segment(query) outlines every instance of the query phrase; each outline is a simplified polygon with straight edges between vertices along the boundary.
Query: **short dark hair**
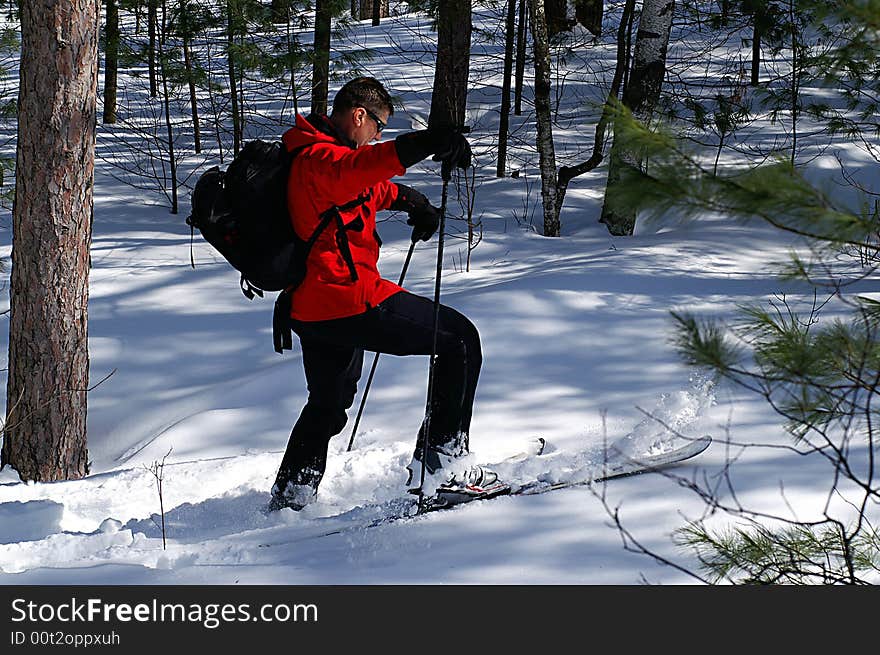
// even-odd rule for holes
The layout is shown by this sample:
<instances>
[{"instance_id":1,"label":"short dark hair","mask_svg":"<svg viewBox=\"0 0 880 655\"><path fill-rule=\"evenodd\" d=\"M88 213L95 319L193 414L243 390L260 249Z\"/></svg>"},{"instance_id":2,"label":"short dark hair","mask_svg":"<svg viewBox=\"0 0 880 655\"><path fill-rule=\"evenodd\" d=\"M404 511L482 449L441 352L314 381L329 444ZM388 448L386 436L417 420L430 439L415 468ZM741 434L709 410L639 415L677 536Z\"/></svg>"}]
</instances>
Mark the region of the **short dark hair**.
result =
<instances>
[{"instance_id":1,"label":"short dark hair","mask_svg":"<svg viewBox=\"0 0 880 655\"><path fill-rule=\"evenodd\" d=\"M391 97L380 81L371 77L358 77L346 83L336 95L333 101L333 112L341 112L358 107L363 107L377 114L387 109L389 116L394 114L394 109Z\"/></svg>"}]
</instances>

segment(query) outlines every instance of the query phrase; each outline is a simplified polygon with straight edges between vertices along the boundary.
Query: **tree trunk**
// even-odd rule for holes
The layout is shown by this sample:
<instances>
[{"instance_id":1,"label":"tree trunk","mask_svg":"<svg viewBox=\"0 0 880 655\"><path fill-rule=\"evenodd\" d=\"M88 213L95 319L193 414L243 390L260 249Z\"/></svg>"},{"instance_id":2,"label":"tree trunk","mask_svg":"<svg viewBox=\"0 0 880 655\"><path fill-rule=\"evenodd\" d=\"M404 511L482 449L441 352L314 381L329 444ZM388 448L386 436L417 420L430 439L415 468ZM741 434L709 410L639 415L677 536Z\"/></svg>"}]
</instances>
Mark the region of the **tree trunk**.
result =
<instances>
[{"instance_id":1,"label":"tree trunk","mask_svg":"<svg viewBox=\"0 0 880 655\"><path fill-rule=\"evenodd\" d=\"M636 39L633 62L628 86L623 97L623 103L641 118L649 119L659 98L666 70L666 58L674 10L674 0L645 0L643 7Z\"/></svg>"},{"instance_id":2,"label":"tree trunk","mask_svg":"<svg viewBox=\"0 0 880 655\"><path fill-rule=\"evenodd\" d=\"M217 100L215 89L221 86L214 83L214 75L210 66L207 71L207 91L213 119L214 133L220 165L224 164L224 156L223 141L221 131L222 119L220 107ZM211 42L209 39L206 44L206 60L211 61L213 55Z\"/></svg>"},{"instance_id":3,"label":"tree trunk","mask_svg":"<svg viewBox=\"0 0 880 655\"><path fill-rule=\"evenodd\" d=\"M329 72L330 49L331 35L332 0L315 0L316 14L314 30L314 56L312 82L312 88L311 111L320 114L326 114L328 110Z\"/></svg>"},{"instance_id":4,"label":"tree trunk","mask_svg":"<svg viewBox=\"0 0 880 655\"><path fill-rule=\"evenodd\" d=\"M624 68L623 93L625 93L629 82L629 76L631 71L633 38L633 29L636 13L638 12L634 11L629 14L626 31L625 54L625 58L626 64Z\"/></svg>"},{"instance_id":5,"label":"tree trunk","mask_svg":"<svg viewBox=\"0 0 880 655\"><path fill-rule=\"evenodd\" d=\"M560 167L557 177L557 212L561 213L568 186L572 179L597 168L603 160L605 135L615 101L618 100L627 65L627 34L630 19L635 9L635 0L626 0L617 33L617 56L614 76L600 119L596 125L593 151L589 159L573 167L564 166Z\"/></svg>"},{"instance_id":6,"label":"tree trunk","mask_svg":"<svg viewBox=\"0 0 880 655\"><path fill-rule=\"evenodd\" d=\"M176 155L175 153L173 128L171 120L170 94L165 59L164 47L165 41L165 27L163 23L158 54L159 68L158 73L161 81L162 97L166 130L170 173L170 195L171 205L170 214L178 214L178 188Z\"/></svg>"},{"instance_id":7,"label":"tree trunk","mask_svg":"<svg viewBox=\"0 0 880 655\"><path fill-rule=\"evenodd\" d=\"M379 0L373 0L371 9L372 21L372 25L376 26L380 25L381 18L388 16L388 8L386 3Z\"/></svg>"},{"instance_id":8,"label":"tree trunk","mask_svg":"<svg viewBox=\"0 0 880 655\"><path fill-rule=\"evenodd\" d=\"M148 0L148 49L147 53L150 91L150 97L155 98L158 94L156 71L156 28L158 21L158 0Z\"/></svg>"},{"instance_id":9,"label":"tree trunk","mask_svg":"<svg viewBox=\"0 0 880 655\"><path fill-rule=\"evenodd\" d=\"M544 0L544 13L547 26L548 38L570 29L575 22L568 17L568 0Z\"/></svg>"},{"instance_id":10,"label":"tree trunk","mask_svg":"<svg viewBox=\"0 0 880 655\"><path fill-rule=\"evenodd\" d=\"M513 62L513 55L515 34L516 0L508 0L508 7L506 21L506 34L501 103L498 142L498 155L496 171L496 177L505 177L509 124L511 81Z\"/></svg>"},{"instance_id":11,"label":"tree trunk","mask_svg":"<svg viewBox=\"0 0 880 655\"><path fill-rule=\"evenodd\" d=\"M632 69L628 85L623 93L623 104L629 108L637 119L648 122L659 98L666 70L666 56L674 10L674 0L645 0L643 7L636 39ZM614 235L632 235L636 218L635 212L624 212L613 207L606 201L603 206L600 222L605 223L610 233ZM618 147L615 138L611 153L606 191L620 180L621 171L624 167L640 165L633 154Z\"/></svg>"},{"instance_id":12,"label":"tree trunk","mask_svg":"<svg viewBox=\"0 0 880 655\"><path fill-rule=\"evenodd\" d=\"M87 322L89 250L91 239L97 84L99 2L84 0L62 2L22 2L16 193L14 206L7 410L1 461L15 469L23 480L48 481L81 478L89 473L86 431L89 354Z\"/></svg>"},{"instance_id":13,"label":"tree trunk","mask_svg":"<svg viewBox=\"0 0 880 655\"><path fill-rule=\"evenodd\" d=\"M751 77L750 82L751 86L759 86L759 77L761 58L761 44L762 36L759 18L756 14L754 18L752 45L751 72Z\"/></svg>"},{"instance_id":14,"label":"tree trunk","mask_svg":"<svg viewBox=\"0 0 880 655\"><path fill-rule=\"evenodd\" d=\"M793 169L796 163L799 136L798 125L801 110L800 99L800 77L802 73L801 65L801 47L798 40L799 32L796 16L795 0L789 0L788 8L789 12L788 20L791 39L791 77L790 94L792 127L791 132L791 151L790 162Z\"/></svg>"},{"instance_id":15,"label":"tree trunk","mask_svg":"<svg viewBox=\"0 0 880 655\"><path fill-rule=\"evenodd\" d=\"M542 186L541 190L544 222L544 236L560 237L560 224L556 200L556 174L555 153L552 130L550 93L551 63L548 35L544 12L544 0L530 0L530 19L534 45L533 49L535 62L535 108L537 128L536 144L538 152Z\"/></svg>"},{"instance_id":16,"label":"tree trunk","mask_svg":"<svg viewBox=\"0 0 880 655\"><path fill-rule=\"evenodd\" d=\"M517 31L516 70L515 74L514 97L514 113L518 116L522 114L522 93L524 81L524 77L526 54L526 41L528 14L528 0L519 0L519 15Z\"/></svg>"},{"instance_id":17,"label":"tree trunk","mask_svg":"<svg viewBox=\"0 0 880 655\"><path fill-rule=\"evenodd\" d=\"M270 13L272 22L276 24L287 23L288 21L288 10L292 0L271 0Z\"/></svg>"},{"instance_id":18,"label":"tree trunk","mask_svg":"<svg viewBox=\"0 0 880 655\"><path fill-rule=\"evenodd\" d=\"M364 20L371 19L373 25L380 25L380 18L387 18L389 15L389 0L378 0L378 3L373 0L354 0L352 16L357 20Z\"/></svg>"},{"instance_id":19,"label":"tree trunk","mask_svg":"<svg viewBox=\"0 0 880 655\"><path fill-rule=\"evenodd\" d=\"M472 25L470 0L440 0L438 18L438 37L437 56L429 121L429 126L442 125L464 126L468 87Z\"/></svg>"},{"instance_id":20,"label":"tree trunk","mask_svg":"<svg viewBox=\"0 0 880 655\"><path fill-rule=\"evenodd\" d=\"M233 154L237 155L241 148L242 144L242 128L240 118L238 91L236 67L234 54L235 42L235 21L234 10L232 0L227 0L227 52L228 76L231 108L233 124Z\"/></svg>"},{"instance_id":21,"label":"tree trunk","mask_svg":"<svg viewBox=\"0 0 880 655\"><path fill-rule=\"evenodd\" d=\"M103 104L103 123L108 124L116 123L117 117L117 84L118 62L119 30L119 14L117 0L107 0L106 8L105 37L106 44L105 49L104 83Z\"/></svg>"},{"instance_id":22,"label":"tree trunk","mask_svg":"<svg viewBox=\"0 0 880 655\"><path fill-rule=\"evenodd\" d=\"M191 37L188 35L183 35L183 48L184 61L188 84L189 91L194 140L194 149L196 154L201 152L200 120L199 117L195 77L193 70L191 48Z\"/></svg>"},{"instance_id":23,"label":"tree trunk","mask_svg":"<svg viewBox=\"0 0 880 655\"><path fill-rule=\"evenodd\" d=\"M289 88L291 96L293 100L293 120L299 112L298 103L298 87L296 77L296 68L293 55L298 46L297 35L291 28L290 22L288 21L286 35L289 69Z\"/></svg>"},{"instance_id":24,"label":"tree trunk","mask_svg":"<svg viewBox=\"0 0 880 655\"><path fill-rule=\"evenodd\" d=\"M601 36L604 8L604 0L577 0L575 10L576 20L595 36Z\"/></svg>"}]
</instances>

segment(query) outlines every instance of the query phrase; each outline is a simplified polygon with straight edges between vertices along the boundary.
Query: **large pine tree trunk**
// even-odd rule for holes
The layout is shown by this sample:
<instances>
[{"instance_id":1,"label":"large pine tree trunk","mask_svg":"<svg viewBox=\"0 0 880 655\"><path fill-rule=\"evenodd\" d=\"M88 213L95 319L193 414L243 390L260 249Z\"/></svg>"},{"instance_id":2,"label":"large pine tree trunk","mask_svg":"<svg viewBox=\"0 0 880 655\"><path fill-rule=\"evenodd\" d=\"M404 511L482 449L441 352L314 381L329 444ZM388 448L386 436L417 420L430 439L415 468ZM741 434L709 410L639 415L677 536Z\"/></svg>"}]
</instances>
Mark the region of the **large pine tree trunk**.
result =
<instances>
[{"instance_id":1,"label":"large pine tree trunk","mask_svg":"<svg viewBox=\"0 0 880 655\"><path fill-rule=\"evenodd\" d=\"M530 22L533 36L535 67L535 108L537 128L536 144L539 156L539 163L542 185L542 202L544 221L544 236L560 236L560 224L556 200L556 174L555 153L552 130L550 93L551 63L548 34L544 11L544 0L530 0Z\"/></svg>"},{"instance_id":2,"label":"large pine tree trunk","mask_svg":"<svg viewBox=\"0 0 880 655\"><path fill-rule=\"evenodd\" d=\"M21 15L21 50L16 194L13 215L13 235L7 412L2 451L2 464L12 466L24 480L49 481L84 477L89 471L86 431L88 372L87 309L97 88L98 1L92 0L22 2Z\"/></svg>"},{"instance_id":3,"label":"large pine tree trunk","mask_svg":"<svg viewBox=\"0 0 880 655\"><path fill-rule=\"evenodd\" d=\"M644 121L649 120L659 98L666 70L666 56L674 11L674 0L645 0L637 33L632 68L628 83L623 95L623 104L629 108L637 119ZM634 229L636 217L634 212L618 210L606 200L603 206L600 222L605 223L610 233L614 235L631 235ZM620 180L621 171L624 167L640 165L633 154L618 147L616 137L612 145L606 191Z\"/></svg>"},{"instance_id":4,"label":"large pine tree trunk","mask_svg":"<svg viewBox=\"0 0 880 655\"><path fill-rule=\"evenodd\" d=\"M470 61L470 50L472 26L470 0L440 0L438 19L438 37L437 56L429 122L430 125L446 125L463 126L465 120Z\"/></svg>"}]
</instances>

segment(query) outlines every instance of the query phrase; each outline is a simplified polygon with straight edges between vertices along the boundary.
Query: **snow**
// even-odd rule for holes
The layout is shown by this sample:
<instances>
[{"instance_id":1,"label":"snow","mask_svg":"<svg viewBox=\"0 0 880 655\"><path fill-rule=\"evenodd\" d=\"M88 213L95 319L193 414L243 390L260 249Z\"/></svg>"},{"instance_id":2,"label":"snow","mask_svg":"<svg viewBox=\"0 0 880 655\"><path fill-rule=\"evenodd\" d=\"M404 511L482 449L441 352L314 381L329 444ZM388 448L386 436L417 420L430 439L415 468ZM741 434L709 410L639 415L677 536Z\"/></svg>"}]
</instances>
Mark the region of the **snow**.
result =
<instances>
[{"instance_id":1,"label":"snow","mask_svg":"<svg viewBox=\"0 0 880 655\"><path fill-rule=\"evenodd\" d=\"M197 236L192 246L197 268L191 270L187 193L179 215L171 215L161 193L124 184L111 162L111 130L100 127L97 175L89 321L92 383L104 379L90 394L88 419L91 474L84 480L38 484L21 482L9 467L0 472L0 582L7 584L402 584L406 583L585 584L689 583L685 573L624 549L602 501L619 512L626 527L653 552L695 569L695 557L672 542L672 532L705 510L702 502L668 475L651 474L536 496L504 498L376 527L364 527L405 500L406 469L422 414L427 380L427 358L382 357L353 451L345 452L358 397L345 431L334 439L318 502L302 511L263 512L286 441L306 393L298 349L279 357L271 348L271 301L247 301L238 290L238 275ZM442 300L470 317L481 332L485 358L472 427L472 462L501 462L537 435L551 443L550 453L501 473L562 479L600 452L605 441L623 438L634 454L668 446L657 418L687 436L713 435L717 442L700 456L670 471L687 479L718 474L728 461L725 437L762 444L789 444L778 419L760 399L730 386L715 386L683 365L670 346L670 309L685 308L703 315L730 318L739 306L784 290L792 301L811 299L804 285L780 282L773 273L796 241L766 226L707 216L693 223L640 224L633 238L613 238L599 223L605 167L572 182L562 215L563 239L542 238L528 224L540 220L537 157L521 126L533 119L526 115L512 122L520 140L511 153L525 164L521 178L495 179L492 157L479 156L476 214L483 217L483 240L472 253L470 272L463 272L464 241L447 241ZM797 457L777 448L743 450L730 472L743 501L786 515L815 516L824 507L826 471L820 458ZM357 24L349 46L377 48L378 54L364 69L389 83L407 107L392 118L385 139L412 128L428 113L431 85L423 59L390 46L425 29L425 18L403 17L379 25ZM497 81L483 71L474 90L475 149L485 154L495 141ZM385 217L379 229L384 242L380 271L395 281L410 243L403 217ZM436 239L417 247L405 287L430 298L434 285ZM439 204L441 189L436 165L425 162L404 179ZM588 120L557 133L559 151L577 161ZM167 548L163 548L156 480L149 468L165 459L163 486ZM9 262L11 231L3 230L0 257ZM501 64L487 54L475 67Z\"/></svg>"}]
</instances>

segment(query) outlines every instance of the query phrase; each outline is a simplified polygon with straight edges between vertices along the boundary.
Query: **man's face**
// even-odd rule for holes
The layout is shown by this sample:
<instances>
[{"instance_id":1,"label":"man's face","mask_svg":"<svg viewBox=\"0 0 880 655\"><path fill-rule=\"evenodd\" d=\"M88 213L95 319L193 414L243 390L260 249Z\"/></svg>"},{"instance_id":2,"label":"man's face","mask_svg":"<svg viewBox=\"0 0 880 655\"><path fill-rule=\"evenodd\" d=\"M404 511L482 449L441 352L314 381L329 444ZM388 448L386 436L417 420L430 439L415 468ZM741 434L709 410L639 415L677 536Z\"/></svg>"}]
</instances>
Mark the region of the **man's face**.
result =
<instances>
[{"instance_id":1,"label":"man's face","mask_svg":"<svg viewBox=\"0 0 880 655\"><path fill-rule=\"evenodd\" d=\"M376 112L363 107L352 108L350 117L351 121L350 126L349 138L356 142L358 147L364 146L372 141L379 141L382 135L382 131L390 116L388 110L383 110Z\"/></svg>"}]
</instances>

